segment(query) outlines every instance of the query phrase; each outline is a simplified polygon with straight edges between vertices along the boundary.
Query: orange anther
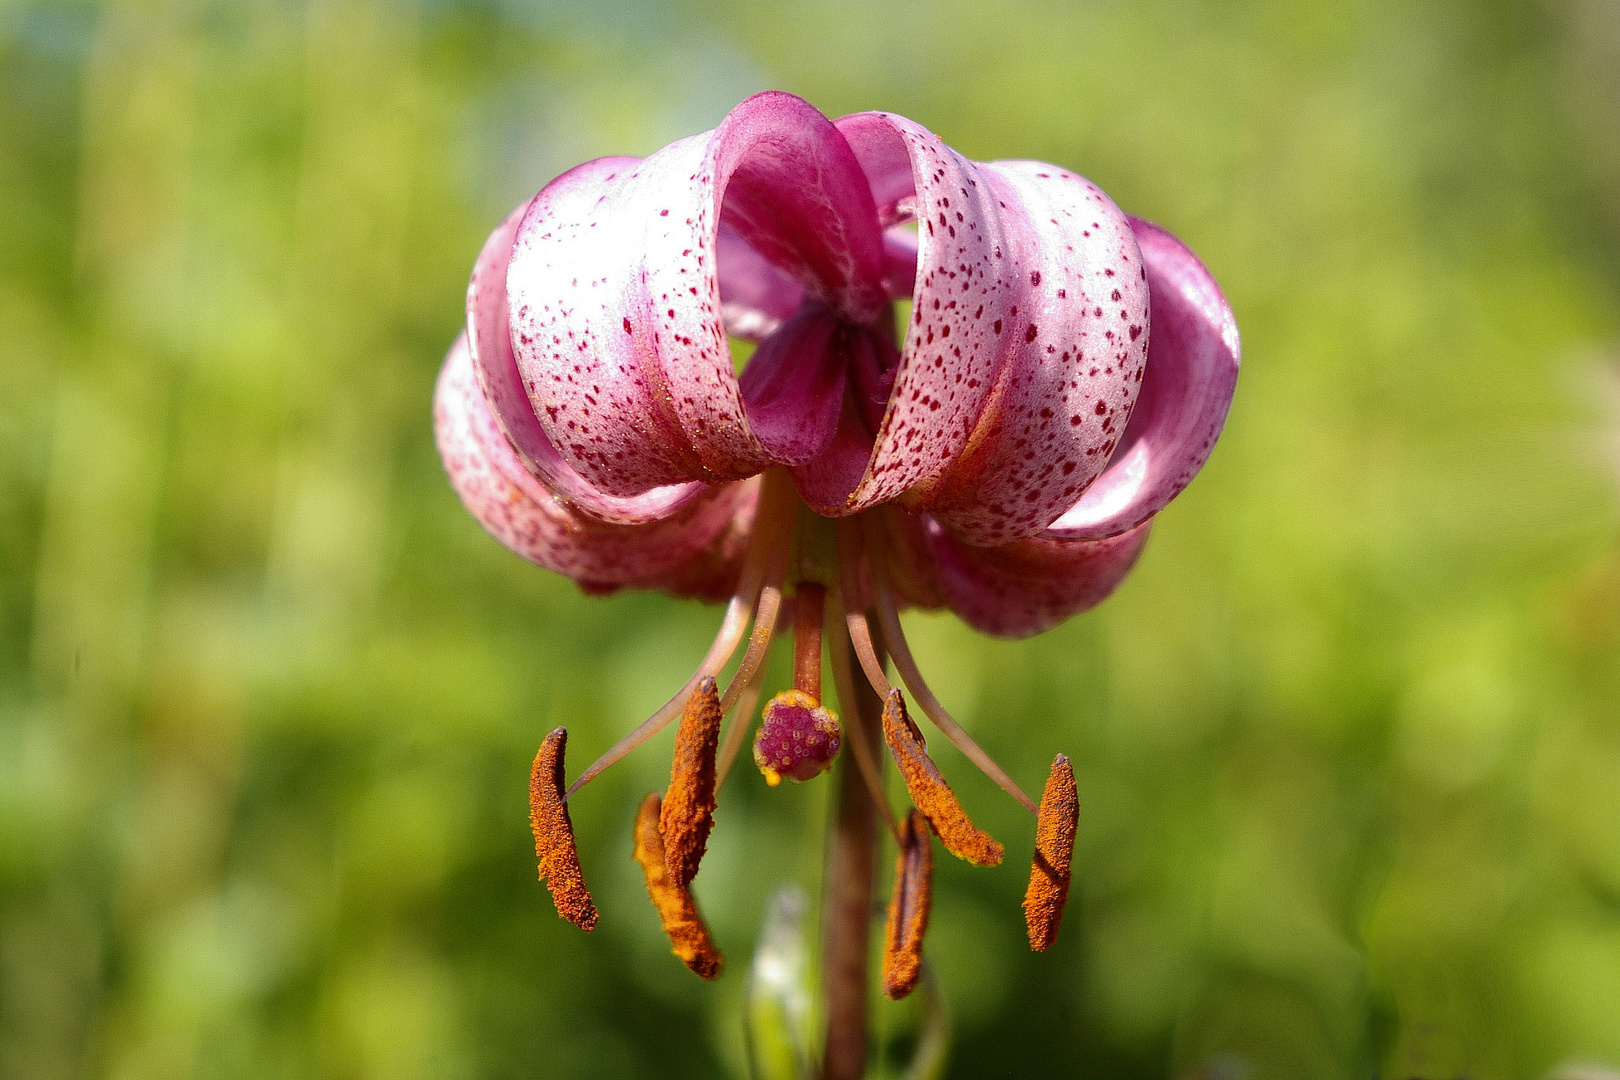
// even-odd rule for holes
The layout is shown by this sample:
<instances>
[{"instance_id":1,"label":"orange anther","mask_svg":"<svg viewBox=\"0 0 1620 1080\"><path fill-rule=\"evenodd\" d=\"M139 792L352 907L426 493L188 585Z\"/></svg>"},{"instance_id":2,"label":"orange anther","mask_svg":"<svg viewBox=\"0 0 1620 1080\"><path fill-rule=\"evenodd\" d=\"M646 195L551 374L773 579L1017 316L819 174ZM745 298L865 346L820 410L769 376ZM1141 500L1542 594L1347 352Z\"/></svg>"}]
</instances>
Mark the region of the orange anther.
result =
<instances>
[{"instance_id":1,"label":"orange anther","mask_svg":"<svg viewBox=\"0 0 1620 1080\"><path fill-rule=\"evenodd\" d=\"M1060 754L1054 760L1038 809L1035 851L1024 905L1029 940L1032 950L1043 951L1056 941L1071 883L1071 866L1078 816L1078 799L1073 771L1068 758Z\"/></svg>"},{"instance_id":2,"label":"orange anther","mask_svg":"<svg viewBox=\"0 0 1620 1080\"><path fill-rule=\"evenodd\" d=\"M894 1001L904 998L915 989L922 973L922 948L930 911L933 864L932 841L928 824L921 812L914 808L908 814L901 827L892 897L888 910L883 965L883 983L885 995Z\"/></svg>"},{"instance_id":3,"label":"orange anther","mask_svg":"<svg viewBox=\"0 0 1620 1080\"><path fill-rule=\"evenodd\" d=\"M664 930L672 945L672 951L694 972L706 980L717 978L723 967L723 957L714 944L689 889L676 883L666 865L664 842L659 828L661 797L655 791L647 796L640 808L634 828L634 857L643 869L649 894L659 915Z\"/></svg>"},{"instance_id":4,"label":"orange anther","mask_svg":"<svg viewBox=\"0 0 1620 1080\"><path fill-rule=\"evenodd\" d=\"M558 726L543 741L533 765L530 784L531 820L539 866L539 878L547 884L559 915L588 932L594 928L598 915L583 877L568 809L564 799L566 729Z\"/></svg>"},{"instance_id":5,"label":"orange anther","mask_svg":"<svg viewBox=\"0 0 1620 1080\"><path fill-rule=\"evenodd\" d=\"M716 798L716 754L723 715L714 677L703 679L687 702L677 734L671 768L671 777L659 820L663 851L672 880L684 889L696 875L712 827Z\"/></svg>"},{"instance_id":6,"label":"orange anther","mask_svg":"<svg viewBox=\"0 0 1620 1080\"><path fill-rule=\"evenodd\" d=\"M996 866L1002 861L1004 850L1000 843L974 825L928 755L922 735L907 714L903 698L898 689L890 689L885 701L882 719L885 738L913 801L928 820L949 852L975 865Z\"/></svg>"}]
</instances>

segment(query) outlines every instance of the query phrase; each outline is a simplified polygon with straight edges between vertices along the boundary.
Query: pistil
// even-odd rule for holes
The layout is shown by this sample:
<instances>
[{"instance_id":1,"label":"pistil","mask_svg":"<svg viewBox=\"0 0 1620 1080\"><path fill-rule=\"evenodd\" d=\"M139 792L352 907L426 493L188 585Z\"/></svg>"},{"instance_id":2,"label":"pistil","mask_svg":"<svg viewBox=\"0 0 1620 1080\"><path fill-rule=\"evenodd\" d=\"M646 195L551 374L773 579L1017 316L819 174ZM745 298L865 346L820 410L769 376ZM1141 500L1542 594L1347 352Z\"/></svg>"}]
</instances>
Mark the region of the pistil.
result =
<instances>
[{"instance_id":1,"label":"pistil","mask_svg":"<svg viewBox=\"0 0 1620 1080\"><path fill-rule=\"evenodd\" d=\"M772 787L785 778L803 782L829 769L842 744L842 731L837 716L821 703L822 626L825 604L825 588L817 582L801 581L796 589L794 629L794 688L776 694L766 706L754 745L754 761Z\"/></svg>"},{"instance_id":2,"label":"pistil","mask_svg":"<svg viewBox=\"0 0 1620 1080\"><path fill-rule=\"evenodd\" d=\"M794 688L819 702L821 695L822 669L822 632L826 590L822 585L811 582L801 582L797 589L794 628Z\"/></svg>"}]
</instances>

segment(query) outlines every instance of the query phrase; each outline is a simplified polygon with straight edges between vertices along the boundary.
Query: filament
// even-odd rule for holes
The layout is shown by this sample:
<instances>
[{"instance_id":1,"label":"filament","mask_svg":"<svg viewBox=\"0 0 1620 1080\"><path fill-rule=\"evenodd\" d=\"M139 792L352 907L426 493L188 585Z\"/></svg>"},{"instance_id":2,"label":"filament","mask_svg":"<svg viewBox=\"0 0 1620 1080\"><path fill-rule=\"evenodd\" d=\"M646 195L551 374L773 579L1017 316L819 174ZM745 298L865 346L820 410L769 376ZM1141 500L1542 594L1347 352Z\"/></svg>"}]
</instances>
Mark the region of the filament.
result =
<instances>
[{"instance_id":1,"label":"filament","mask_svg":"<svg viewBox=\"0 0 1620 1080\"><path fill-rule=\"evenodd\" d=\"M1037 813L1037 805L1016 783L971 737L938 701L918 669L905 638L886 573L873 565L872 580L877 609L889 651L902 680L922 710L953 745L1004 790L1032 813Z\"/></svg>"},{"instance_id":2,"label":"filament","mask_svg":"<svg viewBox=\"0 0 1620 1080\"><path fill-rule=\"evenodd\" d=\"M720 705L722 714L729 713L750 681L758 674L767 656L782 601L782 588L785 578L791 545L791 532L772 544L748 646L737 671L728 685Z\"/></svg>"},{"instance_id":3,"label":"filament","mask_svg":"<svg viewBox=\"0 0 1620 1080\"><path fill-rule=\"evenodd\" d=\"M791 503L787 503L781 483L771 483L775 476L767 473L760 489L759 508L744 567L715 639L701 664L682 688L644 722L625 735L576 779L565 794L565 800L679 716L688 698L704 678L715 677L735 653L752 614L757 618L765 603L763 582L778 562L785 564L785 555L779 555L777 537L792 520ZM780 602L780 575L775 594ZM730 686L726 698L732 698Z\"/></svg>"},{"instance_id":4,"label":"filament","mask_svg":"<svg viewBox=\"0 0 1620 1080\"><path fill-rule=\"evenodd\" d=\"M846 741L852 752L859 772L887 827L898 844L902 840L899 824L891 808L882 782L879 763L867 738L870 722L859 707L856 686L850 662L849 639L846 634L834 634L829 643L828 653L834 681L842 709L850 724ZM835 609L842 608L841 591L835 591L832 600Z\"/></svg>"},{"instance_id":5,"label":"filament","mask_svg":"<svg viewBox=\"0 0 1620 1080\"><path fill-rule=\"evenodd\" d=\"M858 596L861 538L855 521L840 521L837 530L842 602L845 608L845 619L849 640L869 682L880 698L886 698L891 688L882 661L877 655L865 613L850 604L851 596Z\"/></svg>"},{"instance_id":6,"label":"filament","mask_svg":"<svg viewBox=\"0 0 1620 1080\"><path fill-rule=\"evenodd\" d=\"M727 728L718 754L716 770L716 788L723 783L741 747L750 725L749 718L754 715L763 686L764 670L762 665L750 681L742 690L738 697L734 714Z\"/></svg>"}]
</instances>

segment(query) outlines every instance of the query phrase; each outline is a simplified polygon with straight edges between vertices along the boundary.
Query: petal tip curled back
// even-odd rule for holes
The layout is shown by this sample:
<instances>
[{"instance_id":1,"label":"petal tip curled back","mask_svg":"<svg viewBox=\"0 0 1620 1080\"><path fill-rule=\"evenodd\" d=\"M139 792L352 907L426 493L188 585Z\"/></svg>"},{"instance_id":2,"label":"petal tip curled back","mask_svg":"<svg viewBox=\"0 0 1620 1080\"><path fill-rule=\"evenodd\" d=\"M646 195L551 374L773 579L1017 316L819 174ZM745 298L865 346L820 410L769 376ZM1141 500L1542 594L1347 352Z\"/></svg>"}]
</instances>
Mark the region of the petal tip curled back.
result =
<instances>
[{"instance_id":1,"label":"petal tip curled back","mask_svg":"<svg viewBox=\"0 0 1620 1080\"><path fill-rule=\"evenodd\" d=\"M1052 523L1044 536L1066 540L1095 540L1121 534L1149 519L1185 488L1206 462L1224 426L1239 375L1241 347L1235 319L1219 285L1196 255L1172 233L1140 219L1130 219L1141 250L1152 302L1151 336L1142 390L1123 436L1106 469L1073 507Z\"/></svg>"}]
</instances>

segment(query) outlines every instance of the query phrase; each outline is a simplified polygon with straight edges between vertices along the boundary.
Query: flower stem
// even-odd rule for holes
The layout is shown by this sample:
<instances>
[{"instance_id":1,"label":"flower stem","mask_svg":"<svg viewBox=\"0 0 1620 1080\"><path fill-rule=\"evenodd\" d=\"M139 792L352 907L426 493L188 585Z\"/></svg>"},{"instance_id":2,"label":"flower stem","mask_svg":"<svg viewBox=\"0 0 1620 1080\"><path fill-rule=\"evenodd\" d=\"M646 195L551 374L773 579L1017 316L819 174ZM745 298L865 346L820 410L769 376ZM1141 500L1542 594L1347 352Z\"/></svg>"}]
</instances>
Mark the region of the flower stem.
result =
<instances>
[{"instance_id":1,"label":"flower stem","mask_svg":"<svg viewBox=\"0 0 1620 1080\"><path fill-rule=\"evenodd\" d=\"M823 906L823 992L827 1027L821 1080L861 1080L866 1070L868 1015L868 961L876 869L876 809L870 791L847 753L838 768L837 815L829 836ZM857 680L853 701L842 701L848 740L862 740L874 759L877 754L881 701L864 681ZM833 642L834 648L849 650L848 638L839 632Z\"/></svg>"}]
</instances>

